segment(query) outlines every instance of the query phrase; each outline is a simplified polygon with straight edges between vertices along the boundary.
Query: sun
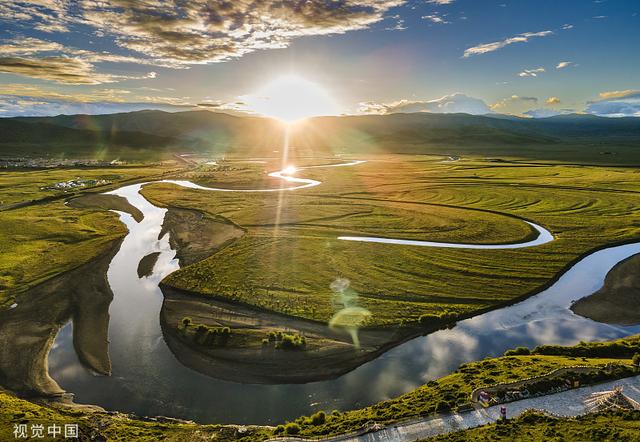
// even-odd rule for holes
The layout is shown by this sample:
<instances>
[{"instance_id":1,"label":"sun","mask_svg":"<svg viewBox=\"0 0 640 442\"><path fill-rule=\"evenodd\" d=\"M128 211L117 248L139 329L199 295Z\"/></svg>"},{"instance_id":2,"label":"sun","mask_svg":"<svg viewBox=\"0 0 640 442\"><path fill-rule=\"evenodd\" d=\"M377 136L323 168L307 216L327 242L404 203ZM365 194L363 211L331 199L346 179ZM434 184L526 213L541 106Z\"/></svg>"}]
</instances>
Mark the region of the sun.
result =
<instances>
[{"instance_id":1,"label":"sun","mask_svg":"<svg viewBox=\"0 0 640 442\"><path fill-rule=\"evenodd\" d=\"M249 109L259 114L276 118L289 123L315 116L334 115L338 114L338 107L326 89L316 83L295 75L286 75L273 80L254 94L242 97Z\"/></svg>"}]
</instances>

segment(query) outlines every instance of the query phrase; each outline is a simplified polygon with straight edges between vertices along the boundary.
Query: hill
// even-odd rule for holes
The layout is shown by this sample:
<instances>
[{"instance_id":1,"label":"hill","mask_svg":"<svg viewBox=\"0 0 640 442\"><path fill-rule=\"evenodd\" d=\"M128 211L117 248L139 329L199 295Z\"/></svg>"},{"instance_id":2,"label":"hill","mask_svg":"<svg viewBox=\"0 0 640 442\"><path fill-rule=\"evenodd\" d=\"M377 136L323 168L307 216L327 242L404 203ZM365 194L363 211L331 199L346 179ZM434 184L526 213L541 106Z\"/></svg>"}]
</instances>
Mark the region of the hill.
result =
<instances>
[{"instance_id":1,"label":"hill","mask_svg":"<svg viewBox=\"0 0 640 442\"><path fill-rule=\"evenodd\" d=\"M590 115L564 115L540 119L496 115L410 113L405 114L317 117L292 125L289 141L294 155L385 153L494 155L546 159L623 163L627 161L640 162L636 157L640 146L640 118L607 118ZM89 143L149 148L179 146L184 150L204 150L208 152L258 156L274 155L283 145L286 127L274 119L246 116L236 116L202 110L173 113L158 111L142 111L105 115L63 115L52 117L21 117L2 120L0 145L18 148L26 144L41 143L43 149L62 145Z\"/></svg>"}]
</instances>

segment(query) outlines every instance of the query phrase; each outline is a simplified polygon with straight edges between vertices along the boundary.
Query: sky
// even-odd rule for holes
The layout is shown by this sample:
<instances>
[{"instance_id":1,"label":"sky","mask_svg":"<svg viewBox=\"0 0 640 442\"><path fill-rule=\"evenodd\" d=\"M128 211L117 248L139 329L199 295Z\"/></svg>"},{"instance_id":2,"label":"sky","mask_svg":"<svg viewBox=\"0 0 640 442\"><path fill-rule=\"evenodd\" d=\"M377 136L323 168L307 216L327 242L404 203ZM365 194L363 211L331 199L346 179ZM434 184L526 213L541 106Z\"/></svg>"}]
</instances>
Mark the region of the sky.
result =
<instances>
[{"instance_id":1,"label":"sky","mask_svg":"<svg viewBox=\"0 0 640 442\"><path fill-rule=\"evenodd\" d=\"M263 1L249 0L1 0L0 5L0 116L106 113L145 109L184 110L197 108L236 113L268 114L274 110L274 94L289 94L279 105L288 106L295 97L309 99L308 113L354 114L408 112L434 112L501 113L532 117L545 117L563 113L588 113L612 117L640 115L640 0L290 0Z\"/></svg>"}]
</instances>

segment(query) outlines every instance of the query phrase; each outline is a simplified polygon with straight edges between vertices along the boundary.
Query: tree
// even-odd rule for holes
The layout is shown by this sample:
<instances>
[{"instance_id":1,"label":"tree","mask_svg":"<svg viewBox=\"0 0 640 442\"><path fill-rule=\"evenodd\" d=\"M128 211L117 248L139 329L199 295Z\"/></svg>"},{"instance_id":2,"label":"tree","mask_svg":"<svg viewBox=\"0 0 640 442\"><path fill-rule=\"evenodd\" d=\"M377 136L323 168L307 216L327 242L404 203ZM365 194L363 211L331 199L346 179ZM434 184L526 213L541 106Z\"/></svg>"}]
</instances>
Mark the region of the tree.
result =
<instances>
[{"instance_id":1,"label":"tree","mask_svg":"<svg viewBox=\"0 0 640 442\"><path fill-rule=\"evenodd\" d=\"M192 319L189 317L184 317L181 322L182 322L183 327L186 329L192 324Z\"/></svg>"},{"instance_id":2,"label":"tree","mask_svg":"<svg viewBox=\"0 0 640 442\"><path fill-rule=\"evenodd\" d=\"M324 424L326 420L326 415L323 411L319 411L311 416L311 423L316 426Z\"/></svg>"},{"instance_id":3,"label":"tree","mask_svg":"<svg viewBox=\"0 0 640 442\"><path fill-rule=\"evenodd\" d=\"M640 366L640 353L635 353L632 358L633 365L638 366Z\"/></svg>"},{"instance_id":4,"label":"tree","mask_svg":"<svg viewBox=\"0 0 640 442\"><path fill-rule=\"evenodd\" d=\"M299 433L300 431L300 426L296 423L292 422L285 424L285 431L287 434L294 435Z\"/></svg>"}]
</instances>

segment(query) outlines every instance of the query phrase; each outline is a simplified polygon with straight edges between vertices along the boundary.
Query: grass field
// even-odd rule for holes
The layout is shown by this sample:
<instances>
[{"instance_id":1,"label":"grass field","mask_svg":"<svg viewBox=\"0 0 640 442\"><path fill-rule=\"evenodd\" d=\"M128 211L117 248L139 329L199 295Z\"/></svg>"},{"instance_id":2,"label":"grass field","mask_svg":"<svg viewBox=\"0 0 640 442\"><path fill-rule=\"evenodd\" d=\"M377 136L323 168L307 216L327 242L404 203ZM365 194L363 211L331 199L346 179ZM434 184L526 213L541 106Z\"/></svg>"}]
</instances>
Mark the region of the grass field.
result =
<instances>
[{"instance_id":1,"label":"grass field","mask_svg":"<svg viewBox=\"0 0 640 442\"><path fill-rule=\"evenodd\" d=\"M109 247L111 242L125 235L126 229L115 213L95 209L77 209L65 205L63 199L34 204L30 202L49 197L62 197L84 191L105 191L112 187L128 181L156 175L176 169L175 165L171 167L130 167L99 169L61 169L0 172L0 200L5 204L23 203L24 206L0 211L0 252L2 256L0 263L0 303L11 303L15 296L33 286L55 275L79 266L97 256ZM66 193L60 190L40 190L56 183L76 179L105 179L112 183L95 189L79 189Z\"/></svg>"},{"instance_id":2,"label":"grass field","mask_svg":"<svg viewBox=\"0 0 640 442\"><path fill-rule=\"evenodd\" d=\"M196 209L227 218L248 230L244 237L211 257L172 274L164 282L171 286L208 295L220 296L291 315L326 322L342 307L329 285L338 278L349 278L354 302L372 312L367 325L386 325L417 320L420 315L447 311L462 314L508 302L543 287L574 259L602 245L635 239L640 232L639 221L640 184L636 168L584 166L466 158L456 162L445 162L440 156L374 156L365 164L349 167L299 170L297 176L324 181L321 186L284 193L233 193L190 190L167 184L152 184L143 190L144 195L156 204ZM518 217L536 222L550 230L557 240L541 246L514 250L474 250L413 247L338 241L339 235L366 235L467 243L512 243L530 239L535 232ZM243 181L227 170L223 175L211 170L197 172L190 177L203 184L231 187ZM273 163L246 165L259 176L278 167ZM304 160L309 164L336 163L336 159ZM237 164L238 176L247 176Z\"/></svg>"}]
</instances>

